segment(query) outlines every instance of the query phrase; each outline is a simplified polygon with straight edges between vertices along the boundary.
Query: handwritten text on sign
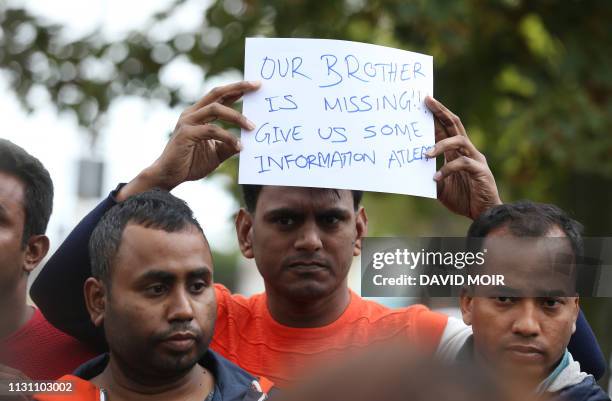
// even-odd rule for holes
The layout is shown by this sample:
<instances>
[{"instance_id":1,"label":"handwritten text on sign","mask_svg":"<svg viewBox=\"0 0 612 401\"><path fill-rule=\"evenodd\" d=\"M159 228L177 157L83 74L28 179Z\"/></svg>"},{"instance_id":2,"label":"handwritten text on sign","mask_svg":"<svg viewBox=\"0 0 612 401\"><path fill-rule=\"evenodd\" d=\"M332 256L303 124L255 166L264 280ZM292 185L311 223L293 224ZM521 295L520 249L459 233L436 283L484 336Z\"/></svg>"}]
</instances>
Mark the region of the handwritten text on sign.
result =
<instances>
[{"instance_id":1,"label":"handwritten text on sign","mask_svg":"<svg viewBox=\"0 0 612 401\"><path fill-rule=\"evenodd\" d=\"M424 153L435 143L433 119L424 104L424 96L433 94L433 62L431 56L374 45L336 40L247 38L245 55L245 79L262 81L261 89L244 97L243 112L258 127L250 132L243 131L241 138L244 147L240 159L240 183L340 188L436 197L436 187L432 178L435 171L435 160L426 160Z\"/></svg>"}]
</instances>

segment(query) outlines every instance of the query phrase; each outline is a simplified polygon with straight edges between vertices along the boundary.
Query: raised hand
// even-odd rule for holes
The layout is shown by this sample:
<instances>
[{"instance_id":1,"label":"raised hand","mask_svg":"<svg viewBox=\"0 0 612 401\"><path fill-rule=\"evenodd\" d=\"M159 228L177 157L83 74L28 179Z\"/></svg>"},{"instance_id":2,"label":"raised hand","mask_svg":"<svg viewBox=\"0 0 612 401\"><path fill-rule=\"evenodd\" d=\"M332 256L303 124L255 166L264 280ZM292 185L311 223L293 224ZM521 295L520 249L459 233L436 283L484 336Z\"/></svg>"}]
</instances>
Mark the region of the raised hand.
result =
<instances>
[{"instance_id":1,"label":"raised hand","mask_svg":"<svg viewBox=\"0 0 612 401\"><path fill-rule=\"evenodd\" d=\"M188 108L181 114L171 138L159 158L127 185L123 187L118 195L118 200L123 200L131 196L155 187L170 190L186 181L198 180L208 175L227 159L240 151L241 146L238 138L215 123L217 121L224 121L238 126L247 130L255 129L255 125L239 112L229 107L246 93L256 90L261 86L259 82L242 81L232 84L215 88L192 106Z\"/></svg>"},{"instance_id":2,"label":"raised hand","mask_svg":"<svg viewBox=\"0 0 612 401\"><path fill-rule=\"evenodd\" d=\"M432 158L444 154L444 164L434 176L437 183L438 200L448 208L455 213L474 219L478 217L481 213L491 207L502 203L499 196L494 177L483 154L477 150L470 140L459 117L454 114L441 103L430 97L426 97L425 102L434 116L436 146L425 155Z\"/></svg>"}]
</instances>

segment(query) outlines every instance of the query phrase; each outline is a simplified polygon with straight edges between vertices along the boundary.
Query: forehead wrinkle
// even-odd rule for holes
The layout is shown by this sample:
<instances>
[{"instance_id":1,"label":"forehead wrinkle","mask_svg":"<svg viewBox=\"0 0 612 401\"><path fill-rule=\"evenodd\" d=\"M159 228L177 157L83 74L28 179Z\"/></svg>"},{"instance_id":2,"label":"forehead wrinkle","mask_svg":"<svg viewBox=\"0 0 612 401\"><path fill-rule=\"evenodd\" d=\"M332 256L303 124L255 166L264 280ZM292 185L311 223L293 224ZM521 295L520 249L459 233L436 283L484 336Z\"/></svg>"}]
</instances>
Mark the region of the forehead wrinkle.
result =
<instances>
[{"instance_id":1,"label":"forehead wrinkle","mask_svg":"<svg viewBox=\"0 0 612 401\"><path fill-rule=\"evenodd\" d=\"M121 258L125 260L135 259L150 262L153 255L159 257L167 254L171 254L174 262L176 258L176 247L191 245L191 241L177 243L173 243L176 239L170 238L182 234L187 234L194 235L199 237L198 241L202 241L204 254L202 256L206 262L199 267L204 267L212 272L213 266L211 250L203 233L194 226L189 225L185 229L173 232L169 232L162 229L150 228L137 224L132 223L128 223L121 234L121 240L117 249L114 262L115 264ZM163 234L162 239L157 235L151 238L144 244L141 237L148 233ZM196 254L188 254L183 258L188 261ZM156 246L155 250L150 248L154 242Z\"/></svg>"},{"instance_id":2,"label":"forehead wrinkle","mask_svg":"<svg viewBox=\"0 0 612 401\"><path fill-rule=\"evenodd\" d=\"M309 188L308 190L311 197L314 198L319 198L328 199L333 202L342 199L342 194L341 190L337 189L323 188Z\"/></svg>"},{"instance_id":3,"label":"forehead wrinkle","mask_svg":"<svg viewBox=\"0 0 612 401\"><path fill-rule=\"evenodd\" d=\"M350 191L346 190L322 188L298 187L272 187L279 191L283 192L281 197L277 197L272 193L268 202L272 203L272 207L268 209L265 204L261 205L269 211L279 209L306 210L316 210L336 208L337 209L353 209L353 204L352 197L347 203L347 205L343 205L343 200L346 200L346 192L350 195Z\"/></svg>"},{"instance_id":4,"label":"forehead wrinkle","mask_svg":"<svg viewBox=\"0 0 612 401\"><path fill-rule=\"evenodd\" d=\"M152 269L144 271L145 272L140 273L136 279L138 281L145 281L158 280L162 281L167 282L175 280L178 276L174 273L162 269L156 268L157 269Z\"/></svg>"}]
</instances>

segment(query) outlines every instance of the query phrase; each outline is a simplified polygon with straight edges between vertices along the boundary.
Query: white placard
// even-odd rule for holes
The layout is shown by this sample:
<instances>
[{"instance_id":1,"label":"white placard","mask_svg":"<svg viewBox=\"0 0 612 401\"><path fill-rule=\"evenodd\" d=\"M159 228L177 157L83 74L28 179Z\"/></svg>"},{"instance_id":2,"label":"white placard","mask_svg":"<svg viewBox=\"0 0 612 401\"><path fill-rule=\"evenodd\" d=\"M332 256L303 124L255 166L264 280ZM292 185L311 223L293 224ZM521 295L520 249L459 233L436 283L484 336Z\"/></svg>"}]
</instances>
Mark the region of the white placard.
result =
<instances>
[{"instance_id":1,"label":"white placard","mask_svg":"<svg viewBox=\"0 0 612 401\"><path fill-rule=\"evenodd\" d=\"M335 40L309 39L246 38L244 80L262 81L260 90L244 96L243 114L258 127L252 131L241 131L241 141L244 148L240 155L239 184L281 185L349 189L406 194L436 198L436 186L433 180L436 160L425 158L424 153L435 143L433 117L424 104L425 95L433 95L433 58L427 55L369 44Z\"/></svg>"}]
</instances>

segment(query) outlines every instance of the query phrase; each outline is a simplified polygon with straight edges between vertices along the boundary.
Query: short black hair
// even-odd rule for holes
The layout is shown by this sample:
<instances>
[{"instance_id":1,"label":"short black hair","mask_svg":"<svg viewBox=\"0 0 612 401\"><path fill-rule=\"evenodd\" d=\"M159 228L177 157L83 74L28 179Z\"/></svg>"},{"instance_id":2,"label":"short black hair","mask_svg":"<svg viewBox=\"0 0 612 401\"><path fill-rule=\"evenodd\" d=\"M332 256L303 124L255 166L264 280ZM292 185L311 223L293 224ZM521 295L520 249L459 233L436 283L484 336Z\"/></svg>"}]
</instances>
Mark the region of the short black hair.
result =
<instances>
[{"instance_id":1,"label":"short black hair","mask_svg":"<svg viewBox=\"0 0 612 401\"><path fill-rule=\"evenodd\" d=\"M484 238L493 230L500 227L507 227L513 235L520 237L540 237L546 235L553 227L558 226L565 234L570 242L576 259L582 257L584 247L582 235L583 225L571 218L560 208L551 204L538 203L527 200L517 202L495 206L482 213L470 226L468 232L468 238Z\"/></svg>"},{"instance_id":2,"label":"short black hair","mask_svg":"<svg viewBox=\"0 0 612 401\"><path fill-rule=\"evenodd\" d=\"M154 189L131 197L108 210L97 225L92 234L89 243L89 250L93 277L103 280L106 285L110 287L111 269L120 246L124 229L130 223L139 225L148 228L163 230L170 233L183 231L191 227L195 227L202 233L204 241L206 241L203 231L188 205L182 200L163 190Z\"/></svg>"},{"instance_id":3,"label":"short black hair","mask_svg":"<svg viewBox=\"0 0 612 401\"><path fill-rule=\"evenodd\" d=\"M243 184L241 185L242 189L244 202L247 210L252 213L255 211L256 206L259 195L264 185ZM358 210L360 204L363 196L363 191L351 190L353 198L353 202L354 210ZM336 191L335 189L329 189Z\"/></svg>"},{"instance_id":4,"label":"short black hair","mask_svg":"<svg viewBox=\"0 0 612 401\"><path fill-rule=\"evenodd\" d=\"M25 191L23 204L25 215L24 227L22 241L24 247L31 236L45 234L52 211L54 190L52 181L49 172L38 159L28 153L22 148L5 139L0 139L0 171L10 174L16 177L23 183Z\"/></svg>"}]
</instances>

